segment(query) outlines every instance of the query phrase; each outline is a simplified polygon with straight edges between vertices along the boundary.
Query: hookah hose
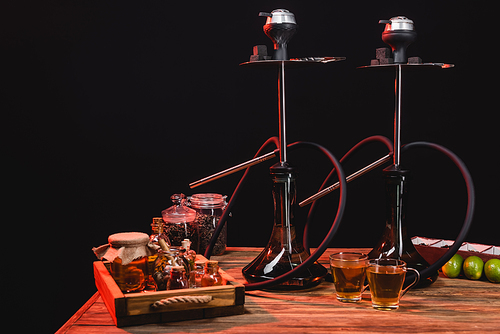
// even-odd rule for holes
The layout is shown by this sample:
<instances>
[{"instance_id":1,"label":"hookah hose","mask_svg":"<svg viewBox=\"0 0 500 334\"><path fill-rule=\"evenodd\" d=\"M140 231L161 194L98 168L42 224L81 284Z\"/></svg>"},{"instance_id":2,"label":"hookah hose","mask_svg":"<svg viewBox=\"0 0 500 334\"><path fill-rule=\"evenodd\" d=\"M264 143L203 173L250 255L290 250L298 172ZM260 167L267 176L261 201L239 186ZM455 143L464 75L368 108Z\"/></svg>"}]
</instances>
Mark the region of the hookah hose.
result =
<instances>
[{"instance_id":1,"label":"hookah hose","mask_svg":"<svg viewBox=\"0 0 500 334\"><path fill-rule=\"evenodd\" d=\"M389 150L389 154L393 155L393 144L391 140L386 137L379 135L376 135L365 138L354 146L340 159L340 163L346 162L351 155L353 153L362 147L370 143L376 142L380 142L386 145ZM307 252L311 251L310 250L308 239L307 237L310 224L314 215L314 212L316 207L317 201L314 201L311 205L307 218L304 230L303 239L303 245ZM320 187L318 191L320 191L324 189L333 175L335 168L333 168Z\"/></svg>"},{"instance_id":2,"label":"hookah hose","mask_svg":"<svg viewBox=\"0 0 500 334\"><path fill-rule=\"evenodd\" d=\"M232 194L230 199L226 206L222 215L214 231L210 242L205 251L204 255L208 260L212 254L213 248L220 233L230 213L230 211L237 197L248 174L251 167L248 167L244 173ZM279 139L275 136L266 140L259 149L255 155L254 158L258 157L261 153L263 149L272 143L274 143L276 147L279 147ZM274 151L277 152L278 148Z\"/></svg>"},{"instance_id":3,"label":"hookah hose","mask_svg":"<svg viewBox=\"0 0 500 334\"><path fill-rule=\"evenodd\" d=\"M324 239L318 247L306 260L296 267L286 273L268 281L244 284L246 291L265 289L285 281L291 278L305 270L317 260L324 252L333 238L340 225L346 204L346 182L344 173L339 161L335 158L331 152L324 147L318 144L310 142L295 142L286 147L297 148L303 146L308 146L317 149L328 157L334 166L340 183L340 195L338 208L336 216L329 231ZM216 227L209 245L206 250L204 256L209 259L216 241L224 225L234 201L240 190L242 184L247 175L250 168L247 168L231 197L225 210ZM271 137L264 143L256 154L257 157L265 147L272 142L277 143L276 137Z\"/></svg>"},{"instance_id":4,"label":"hookah hose","mask_svg":"<svg viewBox=\"0 0 500 334\"><path fill-rule=\"evenodd\" d=\"M472 178L467 168L462 160L450 150L440 145L433 143L420 141L418 142L414 142L407 144L402 147L402 153L413 148L425 148L437 150L447 156L459 169L463 177L466 184L468 199L466 215L464 222L458 236L453 244L443 256L427 268L422 270L420 273L421 278L426 278L434 274L440 268L458 251L468 232L473 218L475 202L475 192Z\"/></svg>"}]
</instances>

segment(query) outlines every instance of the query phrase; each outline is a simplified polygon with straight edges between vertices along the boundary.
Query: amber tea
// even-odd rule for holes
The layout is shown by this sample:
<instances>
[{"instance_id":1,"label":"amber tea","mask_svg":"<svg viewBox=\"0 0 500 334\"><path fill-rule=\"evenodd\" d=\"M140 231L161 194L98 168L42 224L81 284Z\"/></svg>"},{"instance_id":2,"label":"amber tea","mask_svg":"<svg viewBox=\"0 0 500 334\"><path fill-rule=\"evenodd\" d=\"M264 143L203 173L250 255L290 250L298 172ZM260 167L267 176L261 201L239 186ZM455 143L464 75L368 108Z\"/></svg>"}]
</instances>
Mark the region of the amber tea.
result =
<instances>
[{"instance_id":1,"label":"amber tea","mask_svg":"<svg viewBox=\"0 0 500 334\"><path fill-rule=\"evenodd\" d=\"M356 302L361 300L362 292L365 290L364 283L366 275L366 264L367 256L360 253L343 252L330 255L330 265L336 292L337 300L344 302Z\"/></svg>"},{"instance_id":2,"label":"amber tea","mask_svg":"<svg viewBox=\"0 0 500 334\"><path fill-rule=\"evenodd\" d=\"M398 309L400 299L408 290L411 287L417 283L420 276L417 270L410 268L406 268L406 264L404 261L393 259L377 259L369 261L369 265L367 269L367 277L370 289L372 302L372 306L377 309L384 310L389 310ZM403 290L403 285L407 270L415 271L416 276L415 281Z\"/></svg>"},{"instance_id":3,"label":"amber tea","mask_svg":"<svg viewBox=\"0 0 500 334\"><path fill-rule=\"evenodd\" d=\"M401 270L397 272L374 272L369 269L367 275L371 293L372 305L377 308L397 308L399 303L399 297L403 284L405 276L405 271Z\"/></svg>"}]
</instances>

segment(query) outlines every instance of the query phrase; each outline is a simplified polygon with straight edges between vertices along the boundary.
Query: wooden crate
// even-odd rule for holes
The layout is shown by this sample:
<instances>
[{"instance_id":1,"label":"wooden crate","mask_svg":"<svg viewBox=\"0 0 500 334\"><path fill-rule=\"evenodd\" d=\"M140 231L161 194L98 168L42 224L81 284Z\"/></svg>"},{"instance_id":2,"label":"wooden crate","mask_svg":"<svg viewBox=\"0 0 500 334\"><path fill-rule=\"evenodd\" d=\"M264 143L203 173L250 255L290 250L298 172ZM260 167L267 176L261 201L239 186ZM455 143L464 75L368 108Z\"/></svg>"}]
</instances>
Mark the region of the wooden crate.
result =
<instances>
[{"instance_id":1,"label":"wooden crate","mask_svg":"<svg viewBox=\"0 0 500 334\"><path fill-rule=\"evenodd\" d=\"M113 320L117 327L145 324L207 318L240 314L244 314L245 290L244 285L237 282L229 275L222 270L220 272L223 278L227 281L227 285L201 288L137 293L122 293L118 286L102 261L93 262L95 282L98 290ZM198 296L206 295L213 296L210 302L201 304L191 303L176 303L156 308L150 307L154 302L176 296Z\"/></svg>"}]
</instances>

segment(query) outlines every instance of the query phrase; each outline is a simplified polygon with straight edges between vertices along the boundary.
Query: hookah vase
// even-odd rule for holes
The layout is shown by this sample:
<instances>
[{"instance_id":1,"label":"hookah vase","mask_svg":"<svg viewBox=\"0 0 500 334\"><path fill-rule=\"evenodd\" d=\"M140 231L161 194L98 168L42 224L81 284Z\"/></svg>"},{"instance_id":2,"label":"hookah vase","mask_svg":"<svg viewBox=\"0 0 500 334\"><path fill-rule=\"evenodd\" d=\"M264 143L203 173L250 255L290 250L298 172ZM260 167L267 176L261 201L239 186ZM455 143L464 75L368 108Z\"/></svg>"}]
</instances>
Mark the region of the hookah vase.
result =
<instances>
[{"instance_id":1,"label":"hookah vase","mask_svg":"<svg viewBox=\"0 0 500 334\"><path fill-rule=\"evenodd\" d=\"M273 279L295 268L307 259L311 255L305 249L302 243L302 239L297 237L294 226L292 222L293 216L293 208L296 204L295 183L295 176L294 169L288 166L274 165L271 169L271 175L273 183L274 215L274 224L271 236L267 245L261 253L249 264L242 269L243 274L245 278L249 283L253 283L265 281ZM315 261L311 266L295 277L269 288L273 290L296 290L310 288L319 284L327 274L327 270L320 264Z\"/></svg>"},{"instance_id":2,"label":"hookah vase","mask_svg":"<svg viewBox=\"0 0 500 334\"><path fill-rule=\"evenodd\" d=\"M387 219L383 235L376 246L368 255L369 259L386 258L400 259L406 262L409 268L413 268L420 271L430 266L428 262L418 253L407 233L406 226L406 219L407 189L408 185L409 171L405 170L401 170L391 166L383 170L386 187L386 215ZM437 280L438 272L428 277L422 277L416 287L424 287L428 286Z\"/></svg>"}]
</instances>

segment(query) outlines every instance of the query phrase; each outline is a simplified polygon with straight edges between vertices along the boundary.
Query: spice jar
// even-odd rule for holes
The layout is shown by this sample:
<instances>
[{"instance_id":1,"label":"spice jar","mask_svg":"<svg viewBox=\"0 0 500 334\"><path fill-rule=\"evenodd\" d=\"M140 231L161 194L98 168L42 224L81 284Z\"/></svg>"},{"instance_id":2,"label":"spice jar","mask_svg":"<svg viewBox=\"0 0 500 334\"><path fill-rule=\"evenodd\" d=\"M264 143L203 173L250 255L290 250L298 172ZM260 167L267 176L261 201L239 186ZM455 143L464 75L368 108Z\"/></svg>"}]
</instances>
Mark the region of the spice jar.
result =
<instances>
[{"instance_id":1,"label":"spice jar","mask_svg":"<svg viewBox=\"0 0 500 334\"><path fill-rule=\"evenodd\" d=\"M201 283L202 287L216 286L223 285L223 280L219 272L219 270L218 261L215 261L211 260L206 262L204 274L201 280Z\"/></svg>"},{"instance_id":2,"label":"spice jar","mask_svg":"<svg viewBox=\"0 0 500 334\"><path fill-rule=\"evenodd\" d=\"M209 246L211 238L227 204L226 200L227 196L211 193L204 193L200 194L194 194L189 199L189 204L196 212L195 224L197 224L199 233L199 248L196 253L204 254L207 247ZM226 251L227 237L227 225L225 225L221 231L213 248L212 255L221 255Z\"/></svg>"},{"instance_id":3,"label":"spice jar","mask_svg":"<svg viewBox=\"0 0 500 334\"><path fill-rule=\"evenodd\" d=\"M192 242L191 247L192 249L197 250L198 246L198 225L194 222L196 215L196 211L186 206L186 196L183 194L175 194L170 197L174 205L169 208L162 211L162 216L165 223L165 232L169 238L172 246L181 247L183 239L188 239Z\"/></svg>"},{"instance_id":4,"label":"spice jar","mask_svg":"<svg viewBox=\"0 0 500 334\"><path fill-rule=\"evenodd\" d=\"M204 274L205 261L201 260L197 260L195 263L194 269L191 270L189 276L189 284L190 288L198 288L202 287L201 281Z\"/></svg>"},{"instance_id":5,"label":"spice jar","mask_svg":"<svg viewBox=\"0 0 500 334\"><path fill-rule=\"evenodd\" d=\"M188 288L189 288L188 280L186 276L186 274L184 266L173 266L172 269L171 273L170 278L167 285L167 290L183 289Z\"/></svg>"},{"instance_id":6,"label":"spice jar","mask_svg":"<svg viewBox=\"0 0 500 334\"><path fill-rule=\"evenodd\" d=\"M92 249L99 259L105 259L111 262L110 267L110 272L113 278L122 292L138 292L143 291L146 285L148 272L147 263L148 256L153 253L148 246L149 238L148 234L137 232L114 233L108 237L108 244Z\"/></svg>"}]
</instances>

